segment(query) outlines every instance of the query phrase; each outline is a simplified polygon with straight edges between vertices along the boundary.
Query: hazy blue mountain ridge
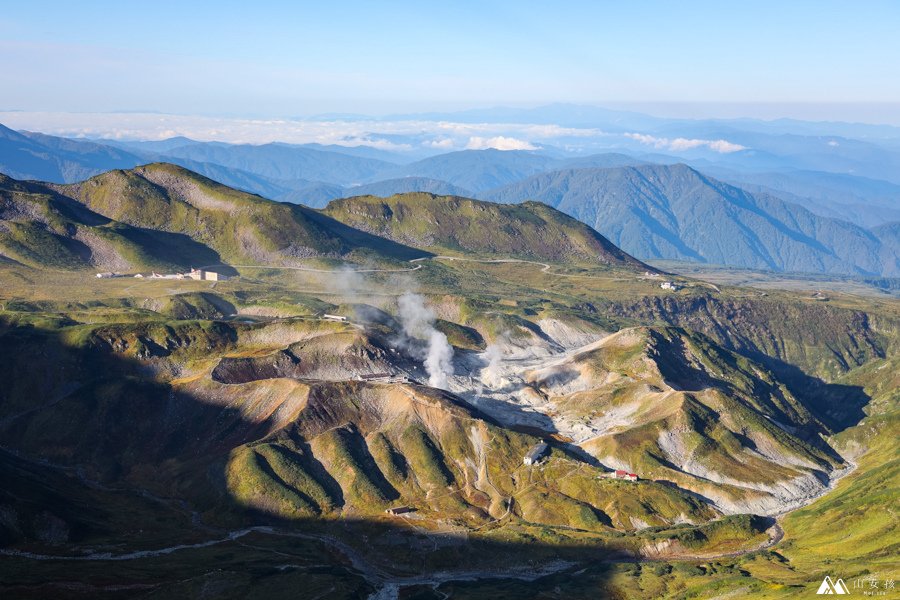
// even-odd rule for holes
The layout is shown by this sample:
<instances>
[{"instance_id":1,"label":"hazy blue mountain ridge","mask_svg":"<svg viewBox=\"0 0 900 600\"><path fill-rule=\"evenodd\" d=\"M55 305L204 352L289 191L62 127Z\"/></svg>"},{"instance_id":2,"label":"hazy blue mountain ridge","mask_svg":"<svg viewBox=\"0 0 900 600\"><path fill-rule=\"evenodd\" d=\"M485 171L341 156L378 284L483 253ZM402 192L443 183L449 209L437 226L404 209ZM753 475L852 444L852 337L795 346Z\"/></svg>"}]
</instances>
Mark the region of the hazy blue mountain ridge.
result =
<instances>
[{"instance_id":1,"label":"hazy blue mountain ridge","mask_svg":"<svg viewBox=\"0 0 900 600\"><path fill-rule=\"evenodd\" d=\"M756 195L706 176L683 164L679 165L651 165L605 169L578 169L546 173L482 194L488 200L511 203L533 200L544 202L590 225L628 252L641 259L664 258L777 270L896 275L891 239L883 240L875 233L848 222L819 216L800 206L763 194ZM890 237L893 232L887 231L881 234Z\"/></svg>"}]
</instances>

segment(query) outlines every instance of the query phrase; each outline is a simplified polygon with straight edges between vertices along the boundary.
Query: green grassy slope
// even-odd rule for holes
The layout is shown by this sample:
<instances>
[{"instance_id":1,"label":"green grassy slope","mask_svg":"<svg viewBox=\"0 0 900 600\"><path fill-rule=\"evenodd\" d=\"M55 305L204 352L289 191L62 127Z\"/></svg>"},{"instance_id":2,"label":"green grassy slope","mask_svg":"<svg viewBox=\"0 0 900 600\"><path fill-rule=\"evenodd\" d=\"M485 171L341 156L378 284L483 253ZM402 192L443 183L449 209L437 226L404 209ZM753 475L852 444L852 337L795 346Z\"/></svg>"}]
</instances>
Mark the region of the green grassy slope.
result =
<instances>
[{"instance_id":1,"label":"green grassy slope","mask_svg":"<svg viewBox=\"0 0 900 600\"><path fill-rule=\"evenodd\" d=\"M848 454L857 455L855 471L839 483L835 491L807 507L788 515L784 520L786 536L783 552L797 569L817 573L838 569L846 577L863 576L867 574L888 573L897 568L900 549L900 530L896 513L900 494L900 449L897 445L897 433L900 429L900 361L894 358L886 361L876 361L853 372L843 380L847 383L864 386L873 399L866 409L866 417L861 423L835 436L835 443Z\"/></svg>"},{"instance_id":2,"label":"green grassy slope","mask_svg":"<svg viewBox=\"0 0 900 600\"><path fill-rule=\"evenodd\" d=\"M218 255L207 247L194 241L187 236L131 226L105 217L41 184L17 181L0 175L0 254L25 265L68 269L91 267L100 269L133 270L182 266L190 263L199 264L218 260Z\"/></svg>"},{"instance_id":3,"label":"green grassy slope","mask_svg":"<svg viewBox=\"0 0 900 600\"><path fill-rule=\"evenodd\" d=\"M591 228L543 204L502 205L451 196L439 196L423 193L410 193L381 198L371 196L350 198L333 201L324 209L324 213L348 225L415 247L437 251L497 257L511 257L558 262L590 263L644 268L642 264L621 251Z\"/></svg>"},{"instance_id":4,"label":"green grassy slope","mask_svg":"<svg viewBox=\"0 0 900 600\"><path fill-rule=\"evenodd\" d=\"M305 207L272 201L227 187L177 166L157 163L126 171L112 171L79 184L57 187L60 192L71 196L100 214L136 226L186 235L212 248L227 262L247 261L280 264L303 258L320 256L339 257L356 251L395 258L413 258L422 254L384 240L353 231Z\"/></svg>"}]
</instances>

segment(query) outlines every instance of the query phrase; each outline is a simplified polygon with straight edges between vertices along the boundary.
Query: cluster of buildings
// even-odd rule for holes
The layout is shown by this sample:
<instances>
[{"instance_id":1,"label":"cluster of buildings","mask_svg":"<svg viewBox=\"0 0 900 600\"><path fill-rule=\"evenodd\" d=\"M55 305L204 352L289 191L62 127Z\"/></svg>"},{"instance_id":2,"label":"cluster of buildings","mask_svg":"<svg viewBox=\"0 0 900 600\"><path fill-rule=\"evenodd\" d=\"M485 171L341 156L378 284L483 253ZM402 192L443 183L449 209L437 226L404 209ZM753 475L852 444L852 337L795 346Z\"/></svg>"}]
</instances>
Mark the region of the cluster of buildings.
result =
<instances>
[{"instance_id":1,"label":"cluster of buildings","mask_svg":"<svg viewBox=\"0 0 900 600\"><path fill-rule=\"evenodd\" d=\"M151 278L175 279L188 279L208 281L223 281L228 279L228 277L216 272L192 268L189 272L185 273L168 274L164 275L154 272L151 274Z\"/></svg>"},{"instance_id":2,"label":"cluster of buildings","mask_svg":"<svg viewBox=\"0 0 900 600\"><path fill-rule=\"evenodd\" d=\"M671 281L662 281L659 285L660 289L671 291L677 291L683 287ZM645 279L658 279L662 276L660 273L645 271L642 278Z\"/></svg>"},{"instance_id":3,"label":"cluster of buildings","mask_svg":"<svg viewBox=\"0 0 900 600\"><path fill-rule=\"evenodd\" d=\"M171 279L178 280L189 279L205 281L224 281L229 278L222 274L216 272L192 268L189 272L185 273L161 274L154 271L146 278L155 279ZM120 273L108 272L96 273L96 278L102 279L128 277L141 278L145 278L145 275L138 273L133 275Z\"/></svg>"}]
</instances>

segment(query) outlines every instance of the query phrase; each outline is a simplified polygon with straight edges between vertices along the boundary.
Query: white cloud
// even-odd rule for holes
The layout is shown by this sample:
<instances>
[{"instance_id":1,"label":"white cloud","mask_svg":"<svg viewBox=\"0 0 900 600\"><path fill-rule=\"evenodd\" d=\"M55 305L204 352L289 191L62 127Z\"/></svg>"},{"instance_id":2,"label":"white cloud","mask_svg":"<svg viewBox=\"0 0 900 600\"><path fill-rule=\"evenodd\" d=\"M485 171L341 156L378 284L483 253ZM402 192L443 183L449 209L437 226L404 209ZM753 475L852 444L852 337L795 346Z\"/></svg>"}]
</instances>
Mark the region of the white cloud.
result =
<instances>
[{"instance_id":1,"label":"white cloud","mask_svg":"<svg viewBox=\"0 0 900 600\"><path fill-rule=\"evenodd\" d=\"M684 151L700 147L709 145L709 141L698 139L677 138L668 142L668 149L675 151Z\"/></svg>"},{"instance_id":2,"label":"white cloud","mask_svg":"<svg viewBox=\"0 0 900 600\"><path fill-rule=\"evenodd\" d=\"M828 143L828 146L833 147L837 147L840 145L838 141L834 140L830 140Z\"/></svg>"},{"instance_id":3,"label":"white cloud","mask_svg":"<svg viewBox=\"0 0 900 600\"><path fill-rule=\"evenodd\" d=\"M653 145L658 148L662 148L668 140L664 140L650 135L637 133L625 133L624 137L649 145Z\"/></svg>"},{"instance_id":4,"label":"white cloud","mask_svg":"<svg viewBox=\"0 0 900 600\"><path fill-rule=\"evenodd\" d=\"M738 144L732 143L721 139L720 140L710 141L708 145L710 149L720 153L731 153L746 149L746 147Z\"/></svg>"},{"instance_id":5,"label":"white cloud","mask_svg":"<svg viewBox=\"0 0 900 600\"><path fill-rule=\"evenodd\" d=\"M535 124L462 123L443 121L409 120L388 121L375 119L347 120L236 118L155 113L0 112L0 122L10 127L69 137L83 137L134 140L159 140L177 136L183 136L202 141L218 141L232 143L260 144L272 142L337 144L349 146L364 144L388 150L405 151L415 145L442 150L469 147L490 147L502 149L534 149L537 143L568 144L575 139L587 140L610 135L598 129L562 127L557 125Z\"/></svg>"},{"instance_id":6,"label":"white cloud","mask_svg":"<svg viewBox=\"0 0 900 600\"><path fill-rule=\"evenodd\" d=\"M527 141L511 137L499 136L488 138L478 136L474 136L469 138L466 149L478 150L491 148L504 151L515 150L535 150L538 148Z\"/></svg>"},{"instance_id":7,"label":"white cloud","mask_svg":"<svg viewBox=\"0 0 900 600\"><path fill-rule=\"evenodd\" d=\"M625 137L639 142L646 145L651 145L659 149L666 149L672 151L684 151L704 147L718 153L726 154L735 152L746 149L746 147L723 139L714 140L679 138L673 139L638 133L624 133Z\"/></svg>"},{"instance_id":8,"label":"white cloud","mask_svg":"<svg viewBox=\"0 0 900 600\"><path fill-rule=\"evenodd\" d=\"M428 140L422 144L427 147L436 149L449 150L454 148L455 146L454 140L451 138L440 138L442 139Z\"/></svg>"},{"instance_id":9,"label":"white cloud","mask_svg":"<svg viewBox=\"0 0 900 600\"><path fill-rule=\"evenodd\" d=\"M387 151L396 152L405 152L413 150L413 145L406 143L398 143L382 139L374 139L368 136L356 137L358 136L349 136L333 142L337 145L350 147L365 146Z\"/></svg>"}]
</instances>

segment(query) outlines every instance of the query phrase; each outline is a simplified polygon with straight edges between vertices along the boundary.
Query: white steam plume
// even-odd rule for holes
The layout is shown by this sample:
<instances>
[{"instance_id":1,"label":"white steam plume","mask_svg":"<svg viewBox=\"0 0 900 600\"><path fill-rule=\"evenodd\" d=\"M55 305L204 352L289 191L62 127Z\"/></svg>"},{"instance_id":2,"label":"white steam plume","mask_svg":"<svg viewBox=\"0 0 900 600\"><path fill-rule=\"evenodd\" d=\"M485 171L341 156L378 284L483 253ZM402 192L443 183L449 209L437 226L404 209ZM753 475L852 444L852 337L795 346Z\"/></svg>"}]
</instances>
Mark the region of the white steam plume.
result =
<instances>
[{"instance_id":1,"label":"white steam plume","mask_svg":"<svg viewBox=\"0 0 900 600\"><path fill-rule=\"evenodd\" d=\"M352 303L357 302L360 291L365 288L365 277L360 273L351 265L343 264L340 268L329 274L325 281L334 293L338 295L340 301Z\"/></svg>"},{"instance_id":2,"label":"white steam plume","mask_svg":"<svg viewBox=\"0 0 900 600\"><path fill-rule=\"evenodd\" d=\"M503 358L503 353L501 347L495 344L489 344L483 354L483 358L489 362L480 370L480 377L483 383L492 388L500 387L502 383L501 370L500 370Z\"/></svg>"},{"instance_id":3,"label":"white steam plume","mask_svg":"<svg viewBox=\"0 0 900 600\"><path fill-rule=\"evenodd\" d=\"M427 346L427 351L423 361L426 370L429 376L429 385L436 388L447 389L449 376L454 373L453 362L453 348L449 343L445 334L435 329L434 325L436 317L432 310L425 306L424 299L421 295L407 292L398 299L398 316L402 325L405 335L410 338L426 340Z\"/></svg>"},{"instance_id":4,"label":"white steam plume","mask_svg":"<svg viewBox=\"0 0 900 600\"><path fill-rule=\"evenodd\" d=\"M426 370L429 374L429 385L437 388L444 389L448 389L448 378L454 371L452 362L453 358L453 348L448 342L446 335L435 329L430 332L428 343L428 354L424 362Z\"/></svg>"}]
</instances>

